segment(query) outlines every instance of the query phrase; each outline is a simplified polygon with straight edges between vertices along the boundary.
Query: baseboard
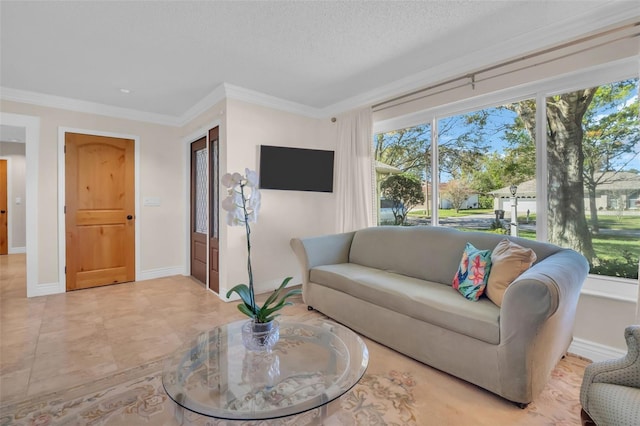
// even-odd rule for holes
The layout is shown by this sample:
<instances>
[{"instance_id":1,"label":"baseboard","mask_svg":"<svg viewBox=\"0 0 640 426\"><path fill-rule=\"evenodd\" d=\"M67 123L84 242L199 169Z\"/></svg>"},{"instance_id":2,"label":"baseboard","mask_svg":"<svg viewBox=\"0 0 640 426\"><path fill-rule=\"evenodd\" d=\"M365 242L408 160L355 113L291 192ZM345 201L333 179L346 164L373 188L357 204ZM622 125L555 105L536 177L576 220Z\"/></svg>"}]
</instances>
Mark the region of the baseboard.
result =
<instances>
[{"instance_id":1,"label":"baseboard","mask_svg":"<svg viewBox=\"0 0 640 426\"><path fill-rule=\"evenodd\" d=\"M572 353L591 360L595 362L606 360L615 359L624 357L627 351L578 338L574 338L568 350L568 352Z\"/></svg>"},{"instance_id":2,"label":"baseboard","mask_svg":"<svg viewBox=\"0 0 640 426\"><path fill-rule=\"evenodd\" d=\"M138 274L137 281L140 281L165 277L175 275L182 275L185 269L181 267L171 267L169 268L160 268L146 271L142 271ZM57 282L52 283L47 283L37 284L33 290L33 292L28 292L28 297L33 297L50 295L54 294L65 293L64 287L60 288L60 284Z\"/></svg>"},{"instance_id":3,"label":"baseboard","mask_svg":"<svg viewBox=\"0 0 640 426\"><path fill-rule=\"evenodd\" d=\"M184 272L184 268L180 266L175 267L161 268L153 269L142 271L138 274L136 281L141 281L160 278L169 276L178 275L182 275Z\"/></svg>"},{"instance_id":4,"label":"baseboard","mask_svg":"<svg viewBox=\"0 0 640 426\"><path fill-rule=\"evenodd\" d=\"M13 248L9 248L8 250L8 254L22 254L26 253L26 247L15 247Z\"/></svg>"},{"instance_id":5,"label":"baseboard","mask_svg":"<svg viewBox=\"0 0 640 426\"><path fill-rule=\"evenodd\" d=\"M33 290L33 294L29 292L28 297L46 296L49 295L64 293L64 288L61 292L60 285L57 281L52 283L45 283L37 284Z\"/></svg>"}]
</instances>

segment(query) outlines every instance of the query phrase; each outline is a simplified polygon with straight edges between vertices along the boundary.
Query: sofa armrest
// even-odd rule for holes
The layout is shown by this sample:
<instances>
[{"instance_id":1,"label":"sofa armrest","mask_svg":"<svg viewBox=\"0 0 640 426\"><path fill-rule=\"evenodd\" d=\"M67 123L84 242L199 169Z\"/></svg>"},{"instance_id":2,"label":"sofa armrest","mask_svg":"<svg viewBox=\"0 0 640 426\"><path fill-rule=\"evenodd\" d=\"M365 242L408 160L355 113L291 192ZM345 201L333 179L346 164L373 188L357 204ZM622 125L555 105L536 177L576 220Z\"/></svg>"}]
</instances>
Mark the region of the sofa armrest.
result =
<instances>
[{"instance_id":1,"label":"sofa armrest","mask_svg":"<svg viewBox=\"0 0 640 426\"><path fill-rule=\"evenodd\" d=\"M512 338L514 333L521 333L524 327L535 333L544 322L558 311L575 310L581 289L588 272L589 266L585 258L580 254L572 250L561 250L538 263L526 271L506 289L500 314L501 340ZM574 324L568 324L570 332ZM533 339L532 335L527 339Z\"/></svg>"},{"instance_id":2,"label":"sofa armrest","mask_svg":"<svg viewBox=\"0 0 640 426\"><path fill-rule=\"evenodd\" d=\"M593 383L605 383L637 388L640 388L640 325L632 325L625 328L625 338L628 349L628 351L625 357L618 359L595 362L586 367L581 387L580 398L582 406L588 413L588 392L589 386Z\"/></svg>"},{"instance_id":3,"label":"sofa armrest","mask_svg":"<svg viewBox=\"0 0 640 426\"><path fill-rule=\"evenodd\" d=\"M504 394L521 395L519 402L530 402L534 395L544 387L550 373L567 350L572 340L576 309L581 288L589 270L588 264L584 256L572 250L563 249L545 258L526 271L511 284L506 290L500 312L500 347L498 351L499 375ZM529 377L525 385L513 381L512 377Z\"/></svg>"},{"instance_id":4,"label":"sofa armrest","mask_svg":"<svg viewBox=\"0 0 640 426\"><path fill-rule=\"evenodd\" d=\"M311 269L317 266L345 263L349 262L349 254L352 240L355 232L344 233L317 237L303 238L295 238L291 239L290 244L301 266L302 278L303 286L309 282L309 274Z\"/></svg>"}]
</instances>

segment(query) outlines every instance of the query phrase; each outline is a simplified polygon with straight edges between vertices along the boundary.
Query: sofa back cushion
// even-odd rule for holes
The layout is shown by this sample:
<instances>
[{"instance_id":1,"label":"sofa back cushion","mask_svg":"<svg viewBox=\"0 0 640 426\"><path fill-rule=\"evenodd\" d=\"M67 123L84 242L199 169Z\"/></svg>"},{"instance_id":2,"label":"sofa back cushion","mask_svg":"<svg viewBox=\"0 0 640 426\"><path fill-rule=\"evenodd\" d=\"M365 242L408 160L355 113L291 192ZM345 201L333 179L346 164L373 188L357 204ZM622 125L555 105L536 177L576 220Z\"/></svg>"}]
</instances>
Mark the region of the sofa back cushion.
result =
<instances>
[{"instance_id":1,"label":"sofa back cushion","mask_svg":"<svg viewBox=\"0 0 640 426\"><path fill-rule=\"evenodd\" d=\"M439 226L416 226L410 227L382 226L363 229L355 232L349 255L349 262L393 272L420 279L451 285L467 242L482 250L492 250L506 236L484 232L466 232ZM562 249L554 245L512 237L508 237L522 246L532 248L536 254L538 262Z\"/></svg>"}]
</instances>

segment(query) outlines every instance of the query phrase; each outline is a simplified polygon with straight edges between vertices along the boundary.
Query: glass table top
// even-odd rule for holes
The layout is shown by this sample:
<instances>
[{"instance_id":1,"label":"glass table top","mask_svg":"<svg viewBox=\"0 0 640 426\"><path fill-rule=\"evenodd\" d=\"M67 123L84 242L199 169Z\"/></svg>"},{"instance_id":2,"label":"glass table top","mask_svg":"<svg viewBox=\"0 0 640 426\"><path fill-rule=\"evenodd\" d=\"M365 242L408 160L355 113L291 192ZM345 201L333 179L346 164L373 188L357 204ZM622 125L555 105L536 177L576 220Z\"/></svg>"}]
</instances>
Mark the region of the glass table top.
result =
<instances>
[{"instance_id":1,"label":"glass table top","mask_svg":"<svg viewBox=\"0 0 640 426\"><path fill-rule=\"evenodd\" d=\"M191 411L210 417L233 420L256 420L276 418L298 414L324 405L346 393L361 379L368 365L368 350L362 339L346 327L329 321L309 323L284 322L280 323L280 338L271 352L252 352L243 347L241 329L245 320L221 326L200 334L179 349L165 362L162 379L167 394L179 405Z\"/></svg>"}]
</instances>

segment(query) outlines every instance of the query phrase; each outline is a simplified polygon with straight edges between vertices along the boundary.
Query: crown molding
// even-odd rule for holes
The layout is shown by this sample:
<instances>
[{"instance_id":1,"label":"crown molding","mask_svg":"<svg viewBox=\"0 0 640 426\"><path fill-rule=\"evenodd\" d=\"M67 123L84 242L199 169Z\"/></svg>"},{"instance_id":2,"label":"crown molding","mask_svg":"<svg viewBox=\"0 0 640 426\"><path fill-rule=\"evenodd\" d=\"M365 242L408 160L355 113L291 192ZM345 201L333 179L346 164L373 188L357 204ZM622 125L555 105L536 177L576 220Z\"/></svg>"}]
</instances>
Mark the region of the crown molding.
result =
<instances>
[{"instance_id":1,"label":"crown molding","mask_svg":"<svg viewBox=\"0 0 640 426\"><path fill-rule=\"evenodd\" d=\"M225 86L224 83L216 87L216 88L181 115L178 120L180 126L186 125L215 105L227 98Z\"/></svg>"},{"instance_id":2,"label":"crown molding","mask_svg":"<svg viewBox=\"0 0 640 426\"><path fill-rule=\"evenodd\" d=\"M112 117L177 127L182 127L224 99L233 99L267 107L313 118L324 118L320 109L315 108L269 95L256 91L229 84L225 82L216 88L179 117L153 113L63 97L9 88L0 87L0 99L41 106L107 116Z\"/></svg>"},{"instance_id":3,"label":"crown molding","mask_svg":"<svg viewBox=\"0 0 640 426\"><path fill-rule=\"evenodd\" d=\"M179 118L180 125L185 125L218 103L225 99L232 99L283 111L312 118L324 118L320 109L290 101L260 92L227 83L222 83Z\"/></svg>"},{"instance_id":4,"label":"crown molding","mask_svg":"<svg viewBox=\"0 0 640 426\"><path fill-rule=\"evenodd\" d=\"M146 112L132 109L113 106L70 98L4 87L0 87L0 99L30 104L47 107L106 116L136 121L172 126L179 126L179 119L173 116Z\"/></svg>"},{"instance_id":5,"label":"crown molding","mask_svg":"<svg viewBox=\"0 0 640 426\"><path fill-rule=\"evenodd\" d=\"M635 1L622 1L613 3L607 3L581 14L577 11L573 17L542 31L519 34L468 55L435 66L410 76L400 79L381 87L344 100L328 106L320 110L321 117L327 117L369 105L373 105L396 96L413 91L458 75L463 75L471 71L521 55L525 52L534 51L584 35L602 30L611 26L640 19L640 11Z\"/></svg>"},{"instance_id":6,"label":"crown molding","mask_svg":"<svg viewBox=\"0 0 640 426\"><path fill-rule=\"evenodd\" d=\"M263 106L313 118L323 118L325 117L320 109L269 95L256 91L225 83L224 82L225 91L228 98Z\"/></svg>"}]
</instances>

